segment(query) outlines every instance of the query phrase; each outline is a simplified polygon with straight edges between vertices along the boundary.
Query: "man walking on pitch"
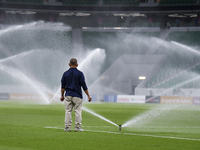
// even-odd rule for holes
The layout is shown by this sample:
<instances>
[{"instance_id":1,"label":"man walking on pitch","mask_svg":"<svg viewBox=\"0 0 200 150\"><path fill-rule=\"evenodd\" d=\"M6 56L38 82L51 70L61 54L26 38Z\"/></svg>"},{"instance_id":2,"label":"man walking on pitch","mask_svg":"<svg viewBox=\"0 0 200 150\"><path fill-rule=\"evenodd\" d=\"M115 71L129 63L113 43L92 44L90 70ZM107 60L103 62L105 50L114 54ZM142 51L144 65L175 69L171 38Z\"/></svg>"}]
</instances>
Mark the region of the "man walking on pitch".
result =
<instances>
[{"instance_id":1,"label":"man walking on pitch","mask_svg":"<svg viewBox=\"0 0 200 150\"><path fill-rule=\"evenodd\" d=\"M69 63L70 69L69 69L65 72L64 73L61 80L61 96L60 100L63 101L65 100L65 127L64 131L68 131L69 133L71 130L72 120L71 116L73 108L74 108L75 116L75 132L80 132L85 130L81 129L82 113L82 95L81 86L86 94L87 94L89 103L92 99L89 94L89 93L85 80L83 73L77 69L78 64L76 59L74 58L72 58ZM64 91L65 93L65 98L64 95Z\"/></svg>"}]
</instances>

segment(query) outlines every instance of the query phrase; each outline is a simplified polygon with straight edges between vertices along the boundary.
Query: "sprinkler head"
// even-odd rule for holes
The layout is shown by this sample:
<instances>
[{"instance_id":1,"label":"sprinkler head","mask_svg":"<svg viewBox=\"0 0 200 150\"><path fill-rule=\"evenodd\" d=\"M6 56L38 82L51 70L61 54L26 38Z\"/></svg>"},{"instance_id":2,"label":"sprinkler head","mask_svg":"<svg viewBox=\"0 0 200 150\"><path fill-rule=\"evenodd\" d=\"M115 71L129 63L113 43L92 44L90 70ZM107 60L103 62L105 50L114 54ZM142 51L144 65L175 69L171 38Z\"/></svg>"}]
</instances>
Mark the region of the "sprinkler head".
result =
<instances>
[{"instance_id":1,"label":"sprinkler head","mask_svg":"<svg viewBox=\"0 0 200 150\"><path fill-rule=\"evenodd\" d=\"M121 125L119 125L119 131L121 131Z\"/></svg>"}]
</instances>

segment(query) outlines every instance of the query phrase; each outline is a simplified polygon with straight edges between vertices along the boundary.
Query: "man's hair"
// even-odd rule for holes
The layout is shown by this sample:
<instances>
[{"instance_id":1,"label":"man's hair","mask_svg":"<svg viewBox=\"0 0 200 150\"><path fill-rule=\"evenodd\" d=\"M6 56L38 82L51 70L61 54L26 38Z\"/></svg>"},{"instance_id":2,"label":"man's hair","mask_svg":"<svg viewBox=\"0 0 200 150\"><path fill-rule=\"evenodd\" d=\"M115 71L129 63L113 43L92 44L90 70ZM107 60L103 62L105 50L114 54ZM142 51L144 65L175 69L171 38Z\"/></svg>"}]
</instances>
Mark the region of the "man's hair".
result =
<instances>
[{"instance_id":1,"label":"man's hair","mask_svg":"<svg viewBox=\"0 0 200 150\"><path fill-rule=\"evenodd\" d=\"M74 66L78 65L77 64L77 60L74 58L73 57L70 61L70 64Z\"/></svg>"}]
</instances>

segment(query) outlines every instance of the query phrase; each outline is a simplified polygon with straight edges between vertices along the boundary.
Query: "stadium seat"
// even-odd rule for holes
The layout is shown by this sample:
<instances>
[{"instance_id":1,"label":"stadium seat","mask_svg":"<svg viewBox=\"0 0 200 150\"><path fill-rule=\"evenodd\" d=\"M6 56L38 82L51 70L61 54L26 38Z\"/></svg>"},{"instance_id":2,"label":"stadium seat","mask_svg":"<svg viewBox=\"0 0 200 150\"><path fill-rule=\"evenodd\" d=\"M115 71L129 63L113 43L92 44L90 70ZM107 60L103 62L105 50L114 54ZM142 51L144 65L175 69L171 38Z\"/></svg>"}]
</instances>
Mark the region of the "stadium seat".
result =
<instances>
[{"instance_id":1,"label":"stadium seat","mask_svg":"<svg viewBox=\"0 0 200 150\"><path fill-rule=\"evenodd\" d=\"M145 45L145 44L138 47L134 47L134 41L133 43L131 42L125 43L127 42L120 42L124 40L125 33L121 32L97 32L87 31L83 31L82 35L83 37L83 44L85 49L91 49L100 48L105 50L106 51L106 55L112 57L112 60L109 60L108 64L110 65L114 62L111 61L114 61L123 54L128 54L132 55L136 54L140 55L141 54L145 54L147 50L149 47L149 45ZM143 32L133 32L135 33L130 32L132 33L127 33L127 37L130 36L134 36L136 37L140 35L152 37L151 36L157 37L159 34L158 32L147 32L149 33ZM114 53L116 50L117 47L118 52L116 53Z\"/></svg>"},{"instance_id":2,"label":"stadium seat","mask_svg":"<svg viewBox=\"0 0 200 150\"><path fill-rule=\"evenodd\" d=\"M66 5L98 5L98 0L63 0L63 4Z\"/></svg>"},{"instance_id":3,"label":"stadium seat","mask_svg":"<svg viewBox=\"0 0 200 150\"><path fill-rule=\"evenodd\" d=\"M180 4L181 5L188 4L192 4L196 3L197 0L161 0L159 4L162 5L176 5Z\"/></svg>"},{"instance_id":4,"label":"stadium seat","mask_svg":"<svg viewBox=\"0 0 200 150\"><path fill-rule=\"evenodd\" d=\"M126 6L134 5L138 5L139 4L139 0L103 0L103 4L106 5L128 5Z\"/></svg>"},{"instance_id":5,"label":"stadium seat","mask_svg":"<svg viewBox=\"0 0 200 150\"><path fill-rule=\"evenodd\" d=\"M171 54L170 49L162 46L160 46L155 52L154 54L158 54L167 55L168 57L167 61L165 62L161 68L160 68L152 79L148 81L148 84L146 84L146 87L152 87L156 85L157 85L156 88L169 88L183 82L193 78L196 76L191 73L193 72L197 74L200 74L200 65L197 65L186 72L185 72L181 73L184 70L188 69L190 67L196 63L199 62L199 55L198 57L195 53L189 52L191 51L177 52L177 54L174 50ZM176 32L171 32L166 39L168 41L175 41L177 42L192 47L190 48L200 47L199 38L200 40L200 32L198 31L190 31L184 32L174 31ZM200 87L200 86L195 85L196 81L195 81L191 83L183 86L181 87L187 88L191 88ZM173 76L180 73L182 74L178 75L175 79ZM171 79L170 80L163 83L162 82L169 79ZM186 57L188 58L183 58Z\"/></svg>"},{"instance_id":6,"label":"stadium seat","mask_svg":"<svg viewBox=\"0 0 200 150\"><path fill-rule=\"evenodd\" d=\"M6 0L6 2L13 3L24 3L37 4L42 4L43 2L43 0Z\"/></svg>"},{"instance_id":7,"label":"stadium seat","mask_svg":"<svg viewBox=\"0 0 200 150\"><path fill-rule=\"evenodd\" d=\"M154 25L156 27L160 27L161 23L159 22L155 22Z\"/></svg>"}]
</instances>

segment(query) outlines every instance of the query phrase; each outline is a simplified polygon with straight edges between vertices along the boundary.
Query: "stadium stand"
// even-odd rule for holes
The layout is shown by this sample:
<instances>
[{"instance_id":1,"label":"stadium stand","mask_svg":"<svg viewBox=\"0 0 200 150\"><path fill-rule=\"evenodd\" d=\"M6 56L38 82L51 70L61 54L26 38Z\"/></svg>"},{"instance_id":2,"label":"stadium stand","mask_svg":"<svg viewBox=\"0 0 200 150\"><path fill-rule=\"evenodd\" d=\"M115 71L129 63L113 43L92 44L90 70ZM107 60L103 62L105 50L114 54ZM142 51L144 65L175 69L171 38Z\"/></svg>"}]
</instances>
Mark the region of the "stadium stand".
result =
<instances>
[{"instance_id":1,"label":"stadium stand","mask_svg":"<svg viewBox=\"0 0 200 150\"><path fill-rule=\"evenodd\" d=\"M83 34L83 43L86 48L92 48L90 49L97 48L102 48L106 50L107 49L113 49L113 51L115 47L113 46L111 46L111 42L114 45L119 45L120 42L120 47L118 46L116 47L123 49L120 51L125 52L129 52L133 54L143 54L146 52L147 48L147 47L142 48L140 47L136 48L135 46L133 50L133 48L131 45L131 43L125 43L121 42L125 36L135 36L139 35L151 37L157 37L159 36L159 32L125 32L127 33L119 32L100 32L84 31ZM117 39L118 42L116 42ZM126 49L123 48L126 47ZM114 41L115 40L115 43Z\"/></svg>"},{"instance_id":2,"label":"stadium stand","mask_svg":"<svg viewBox=\"0 0 200 150\"><path fill-rule=\"evenodd\" d=\"M152 21L152 23L148 22L134 22L136 23L132 23L131 22L130 27L160 27L160 24L162 23L158 22L153 23Z\"/></svg>"},{"instance_id":3,"label":"stadium stand","mask_svg":"<svg viewBox=\"0 0 200 150\"><path fill-rule=\"evenodd\" d=\"M6 2L11 3L21 3L34 4L42 4L43 2L43 0L6 0Z\"/></svg>"},{"instance_id":4,"label":"stadium stand","mask_svg":"<svg viewBox=\"0 0 200 150\"><path fill-rule=\"evenodd\" d=\"M153 78L147 82L146 87L163 88L169 88L174 86L184 81L186 81L196 76L200 73L199 70L199 65L200 59L199 61L199 56L189 51L181 51L182 47L176 47L174 51L173 48L162 46L160 46L154 54L163 54L168 56L167 60ZM187 32L181 31L174 31L176 32L171 32L166 39L168 42L173 41L175 41L191 47L200 47L199 39L200 35L200 31L191 31ZM189 88L197 88L198 86L199 85L195 84L196 81L189 83L182 86L180 87Z\"/></svg>"},{"instance_id":5,"label":"stadium stand","mask_svg":"<svg viewBox=\"0 0 200 150\"><path fill-rule=\"evenodd\" d=\"M98 5L98 0L63 0L63 4L66 5Z\"/></svg>"},{"instance_id":6,"label":"stadium stand","mask_svg":"<svg viewBox=\"0 0 200 150\"><path fill-rule=\"evenodd\" d=\"M145 54L149 47L149 45L145 44L139 45L141 46L136 46L136 41L126 40L124 39L131 38L137 38L138 36L151 37L157 37L159 36L159 32L98 32L88 31L84 31L82 35L83 37L83 41L84 49L88 49L92 50L96 48L100 48L105 50L106 54L106 56L112 58L107 60L106 61L107 66L105 66L104 71L122 55L124 54L128 55L128 54L132 55L134 54L136 55Z\"/></svg>"},{"instance_id":7,"label":"stadium stand","mask_svg":"<svg viewBox=\"0 0 200 150\"><path fill-rule=\"evenodd\" d=\"M156 88L170 88L175 86L180 85L179 88L200 88L199 81L200 83L200 79L198 77L200 73L200 66L199 64L194 67L183 72L169 80L155 87Z\"/></svg>"},{"instance_id":8,"label":"stadium stand","mask_svg":"<svg viewBox=\"0 0 200 150\"><path fill-rule=\"evenodd\" d=\"M192 31L186 32L188 31L184 31L178 32L180 31L174 31L173 33L172 31L166 39L168 41L174 41L182 43L186 45L195 47L196 46L200 46L199 40L200 34L200 32L196 31Z\"/></svg>"},{"instance_id":9,"label":"stadium stand","mask_svg":"<svg viewBox=\"0 0 200 150\"><path fill-rule=\"evenodd\" d=\"M147 21L135 21L137 22L129 23L125 22L121 23L117 23L109 22L102 23L101 27L135 27L139 28L148 27L160 27L160 24L162 23L158 22L153 23L155 22L153 22L151 23Z\"/></svg>"},{"instance_id":10,"label":"stadium stand","mask_svg":"<svg viewBox=\"0 0 200 150\"><path fill-rule=\"evenodd\" d=\"M128 6L135 5L139 5L140 0L103 0L103 4L106 5L124 5Z\"/></svg>"},{"instance_id":11,"label":"stadium stand","mask_svg":"<svg viewBox=\"0 0 200 150\"><path fill-rule=\"evenodd\" d=\"M159 4L162 5L181 5L190 4L194 4L198 1L196 0L161 0Z\"/></svg>"}]
</instances>

